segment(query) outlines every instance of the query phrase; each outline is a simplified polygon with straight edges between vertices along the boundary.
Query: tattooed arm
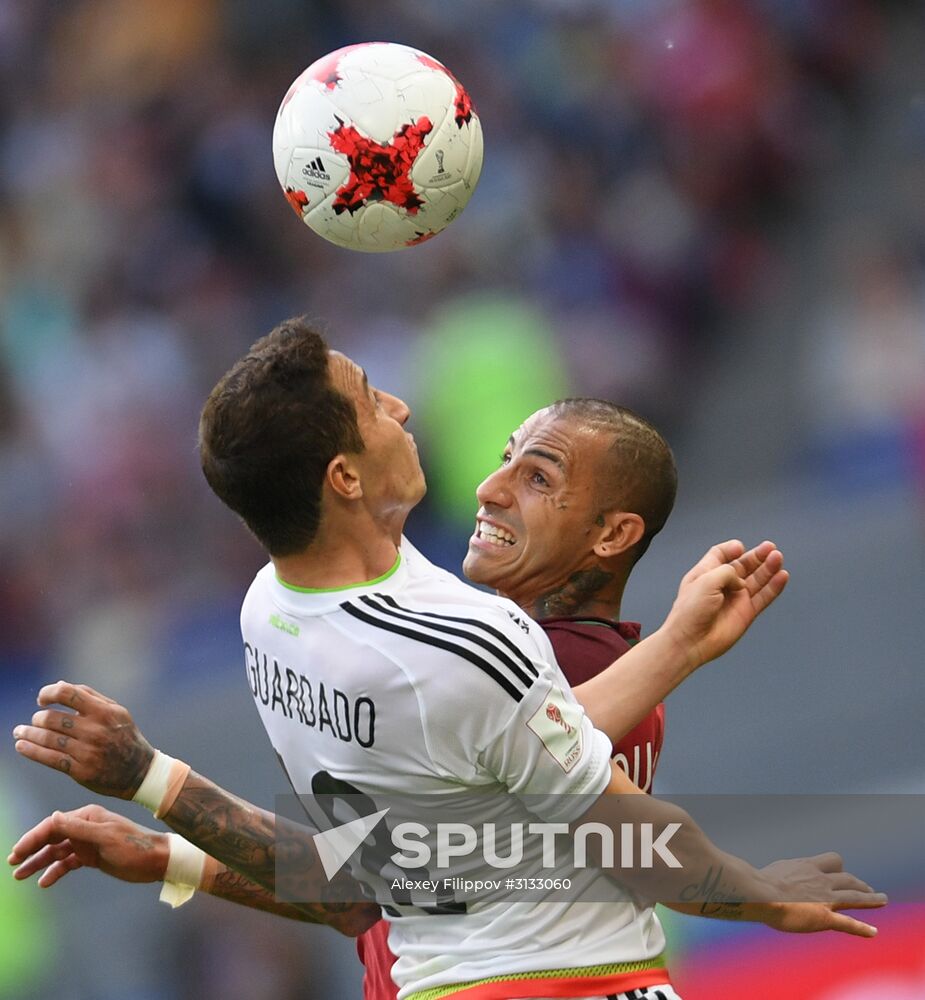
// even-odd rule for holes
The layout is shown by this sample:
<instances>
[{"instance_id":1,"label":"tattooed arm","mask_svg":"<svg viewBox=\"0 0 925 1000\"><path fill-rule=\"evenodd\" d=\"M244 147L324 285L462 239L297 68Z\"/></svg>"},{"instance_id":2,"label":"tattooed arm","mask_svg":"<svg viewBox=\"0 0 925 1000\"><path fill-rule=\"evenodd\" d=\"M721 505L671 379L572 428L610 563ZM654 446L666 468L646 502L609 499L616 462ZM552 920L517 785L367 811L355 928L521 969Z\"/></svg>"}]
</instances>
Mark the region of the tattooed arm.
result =
<instances>
[{"instance_id":1,"label":"tattooed arm","mask_svg":"<svg viewBox=\"0 0 925 1000\"><path fill-rule=\"evenodd\" d=\"M869 909L884 905L885 897L868 890L864 883L860 883L862 893L868 896L866 903L848 899L836 902L783 902L767 905L758 912L736 894L730 880L730 873L721 865L714 869L708 867L702 881L688 883L681 892L686 902L678 900L663 902L664 906L684 914L733 921L759 920L775 930L790 933L809 933L825 930L834 930L864 937L876 936L876 928L841 912L842 909L860 908ZM783 881L794 886L792 894L813 897L823 893L808 886L820 886L820 879L829 879L829 885L847 886L858 881L843 871L843 860L837 853L829 852L812 857L777 861L758 870L761 876L777 882Z\"/></svg>"},{"instance_id":2,"label":"tattooed arm","mask_svg":"<svg viewBox=\"0 0 925 1000\"><path fill-rule=\"evenodd\" d=\"M48 888L72 871L82 868L95 868L122 881L139 883L162 881L167 867L169 847L167 834L147 829L98 805L89 805L69 812L57 812L43 820L20 838L8 857L8 862L16 867L12 875L18 880L24 880L41 871L38 881L39 887ZM275 898L272 893L224 865L219 868L204 890L215 897L296 920L309 921L311 917L304 910Z\"/></svg>"},{"instance_id":3,"label":"tattooed arm","mask_svg":"<svg viewBox=\"0 0 925 1000\"><path fill-rule=\"evenodd\" d=\"M210 895L251 908L269 912L292 919L315 923L306 911L291 904L279 900L268 891L247 878L222 864L214 879L206 890ZM378 906L375 911L375 918L379 917ZM362 933L365 926L356 932Z\"/></svg>"},{"instance_id":4,"label":"tattooed arm","mask_svg":"<svg viewBox=\"0 0 925 1000\"><path fill-rule=\"evenodd\" d=\"M598 853L598 863L624 889L628 888L637 899L661 903L680 912L709 918L760 922L783 932L802 933L832 930L864 937L874 937L877 929L840 911L847 909L867 909L885 906L886 897L843 869L842 859L835 853L778 861L760 869L716 846L686 811L673 803L642 793L616 764L611 764L611 784L579 821L579 825L594 824L612 829L614 842L620 842L619 863L613 853L605 859ZM589 848L599 851L603 838L593 838ZM625 863L622 856L629 845L631 860Z\"/></svg>"},{"instance_id":5,"label":"tattooed arm","mask_svg":"<svg viewBox=\"0 0 925 1000\"><path fill-rule=\"evenodd\" d=\"M342 870L329 881L325 875L309 830L238 798L192 770L172 807L162 818L172 829L226 866L225 874L218 879L213 894L267 910L267 902L296 910L303 921L328 924L353 937L369 928L381 915L378 906L370 902L358 902L363 896L360 886ZM282 903L277 897L282 896L294 902Z\"/></svg>"},{"instance_id":6,"label":"tattooed arm","mask_svg":"<svg viewBox=\"0 0 925 1000\"><path fill-rule=\"evenodd\" d=\"M326 923L351 936L364 932L379 916L379 908L371 902L347 902L364 898L361 888L342 871L328 882L309 831L239 798L192 771L164 820L177 833L266 893L256 895L228 874L219 885L241 902L248 898L265 910L279 894L292 901L285 912L308 922ZM67 774L93 792L131 800L149 768L154 752L125 708L88 687L61 681L42 688L37 699L42 709L34 715L30 724L15 727L16 750L23 756ZM285 885L277 882L278 871L284 873ZM55 705L67 706L72 712L49 707Z\"/></svg>"}]
</instances>

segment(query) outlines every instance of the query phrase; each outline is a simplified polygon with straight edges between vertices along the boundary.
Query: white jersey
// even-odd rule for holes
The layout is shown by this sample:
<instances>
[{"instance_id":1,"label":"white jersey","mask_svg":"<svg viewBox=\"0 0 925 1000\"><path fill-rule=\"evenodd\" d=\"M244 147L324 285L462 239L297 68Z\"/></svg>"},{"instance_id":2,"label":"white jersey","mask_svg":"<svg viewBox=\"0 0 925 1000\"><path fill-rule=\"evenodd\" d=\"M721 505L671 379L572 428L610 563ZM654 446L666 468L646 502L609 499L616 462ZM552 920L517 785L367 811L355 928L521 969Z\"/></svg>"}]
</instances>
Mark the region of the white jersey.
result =
<instances>
[{"instance_id":1,"label":"white jersey","mask_svg":"<svg viewBox=\"0 0 925 1000\"><path fill-rule=\"evenodd\" d=\"M296 590L279 581L271 563L258 573L243 603L241 622L248 680L264 725L297 793L306 794L344 786L376 800L390 794L426 796L441 810L477 790L553 796L541 818L551 822L571 822L589 807L586 797L570 807L566 794L600 795L610 780L611 741L592 727L559 668L545 632L512 602L469 586L432 564L404 540L397 564L387 575L363 585L329 591ZM542 973L571 982L574 973L657 969L665 941L653 911L630 903L488 902L471 905L466 912L430 915L412 905L391 906L389 945L398 958L392 972L402 998L442 996L441 986ZM588 996L599 988L583 989L577 980L572 996Z\"/></svg>"}]
</instances>

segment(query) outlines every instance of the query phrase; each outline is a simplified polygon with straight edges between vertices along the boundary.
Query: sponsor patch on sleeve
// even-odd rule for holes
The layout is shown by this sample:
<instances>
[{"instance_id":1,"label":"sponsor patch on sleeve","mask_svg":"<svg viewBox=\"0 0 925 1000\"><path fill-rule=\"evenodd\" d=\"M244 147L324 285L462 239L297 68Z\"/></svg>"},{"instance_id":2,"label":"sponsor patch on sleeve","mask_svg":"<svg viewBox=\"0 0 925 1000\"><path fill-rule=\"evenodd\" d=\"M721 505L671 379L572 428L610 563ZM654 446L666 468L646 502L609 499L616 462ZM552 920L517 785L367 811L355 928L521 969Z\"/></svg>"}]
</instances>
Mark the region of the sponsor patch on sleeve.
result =
<instances>
[{"instance_id":1,"label":"sponsor patch on sleeve","mask_svg":"<svg viewBox=\"0 0 925 1000\"><path fill-rule=\"evenodd\" d=\"M539 708L527 722L527 726L538 736L546 749L567 774L582 757L581 709L580 705L568 700L558 687L553 687Z\"/></svg>"}]
</instances>

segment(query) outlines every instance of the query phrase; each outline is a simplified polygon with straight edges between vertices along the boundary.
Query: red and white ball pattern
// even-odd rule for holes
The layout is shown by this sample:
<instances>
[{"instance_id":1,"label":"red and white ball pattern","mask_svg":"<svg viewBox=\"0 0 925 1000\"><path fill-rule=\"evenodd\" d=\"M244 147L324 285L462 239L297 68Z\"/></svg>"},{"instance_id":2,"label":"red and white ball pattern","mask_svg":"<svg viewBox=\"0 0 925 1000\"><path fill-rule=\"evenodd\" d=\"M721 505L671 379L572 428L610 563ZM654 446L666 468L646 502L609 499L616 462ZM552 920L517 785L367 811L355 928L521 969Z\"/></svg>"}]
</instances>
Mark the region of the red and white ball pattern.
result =
<instances>
[{"instance_id":1,"label":"red and white ball pattern","mask_svg":"<svg viewBox=\"0 0 925 1000\"><path fill-rule=\"evenodd\" d=\"M330 53L307 68L290 87L278 111L272 139L275 169L288 201L300 218L318 234L341 247L372 252L399 249L421 243L444 229L465 207L479 179L483 154L481 126L466 90L441 63L417 49L393 43L376 42L353 45Z\"/></svg>"}]
</instances>

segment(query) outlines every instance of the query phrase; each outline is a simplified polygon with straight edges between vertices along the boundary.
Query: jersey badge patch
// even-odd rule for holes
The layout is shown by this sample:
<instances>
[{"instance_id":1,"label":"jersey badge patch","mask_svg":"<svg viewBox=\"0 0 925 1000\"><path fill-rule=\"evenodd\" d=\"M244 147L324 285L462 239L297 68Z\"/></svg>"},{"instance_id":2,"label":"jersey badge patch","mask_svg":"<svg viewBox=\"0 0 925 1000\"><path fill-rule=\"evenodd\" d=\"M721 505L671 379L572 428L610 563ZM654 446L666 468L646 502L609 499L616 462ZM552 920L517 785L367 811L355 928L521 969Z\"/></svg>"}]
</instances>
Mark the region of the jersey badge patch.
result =
<instances>
[{"instance_id":1,"label":"jersey badge patch","mask_svg":"<svg viewBox=\"0 0 925 1000\"><path fill-rule=\"evenodd\" d=\"M547 750L567 774L582 757L581 706L567 700L559 688L553 687L542 704L526 724L539 738Z\"/></svg>"}]
</instances>

